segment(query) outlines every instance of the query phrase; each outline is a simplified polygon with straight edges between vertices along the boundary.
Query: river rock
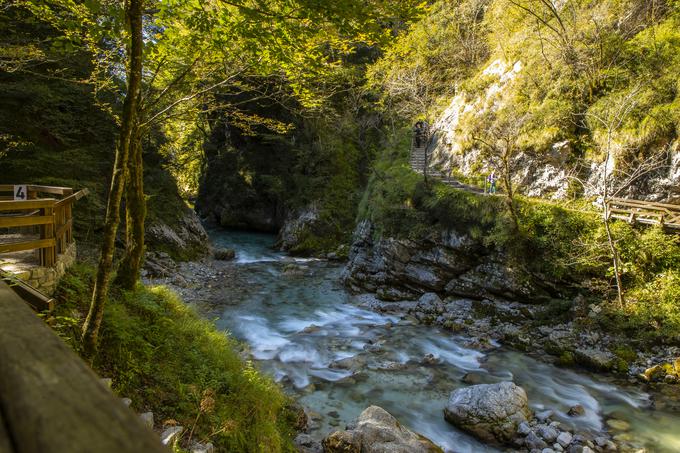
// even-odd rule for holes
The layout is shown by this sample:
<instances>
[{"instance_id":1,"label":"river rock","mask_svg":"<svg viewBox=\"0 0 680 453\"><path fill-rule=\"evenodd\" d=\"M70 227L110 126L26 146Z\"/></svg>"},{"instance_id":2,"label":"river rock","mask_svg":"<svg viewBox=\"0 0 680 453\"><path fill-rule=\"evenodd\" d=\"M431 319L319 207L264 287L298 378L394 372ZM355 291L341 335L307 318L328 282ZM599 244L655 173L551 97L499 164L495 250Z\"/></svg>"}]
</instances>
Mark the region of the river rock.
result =
<instances>
[{"instance_id":1,"label":"river rock","mask_svg":"<svg viewBox=\"0 0 680 453\"><path fill-rule=\"evenodd\" d=\"M620 431L628 431L630 428L630 424L627 422L622 420L614 419L609 419L606 423L608 427L612 428L613 430Z\"/></svg>"},{"instance_id":2,"label":"river rock","mask_svg":"<svg viewBox=\"0 0 680 453\"><path fill-rule=\"evenodd\" d=\"M337 431L332 433L322 441L325 453L441 453L442 450L425 437L411 431L404 427L391 415L383 409L377 406L371 406L362 412L354 424L345 431Z\"/></svg>"},{"instance_id":3,"label":"river rock","mask_svg":"<svg viewBox=\"0 0 680 453\"><path fill-rule=\"evenodd\" d=\"M588 368L598 371L609 371L613 366L616 358L611 352L596 349L586 348L575 349L574 355L577 363Z\"/></svg>"},{"instance_id":4,"label":"river rock","mask_svg":"<svg viewBox=\"0 0 680 453\"><path fill-rule=\"evenodd\" d=\"M569 409L567 413L570 417L583 416L585 413L585 409L582 405L578 404L576 404Z\"/></svg>"},{"instance_id":5,"label":"river rock","mask_svg":"<svg viewBox=\"0 0 680 453\"><path fill-rule=\"evenodd\" d=\"M547 443L532 431L525 437L525 446L530 450L541 450L547 447Z\"/></svg>"},{"instance_id":6,"label":"river rock","mask_svg":"<svg viewBox=\"0 0 680 453\"><path fill-rule=\"evenodd\" d=\"M178 425L179 426L173 426L166 429L162 432L161 436L161 441L163 445L171 445L179 439L184 429L183 427Z\"/></svg>"},{"instance_id":7,"label":"river rock","mask_svg":"<svg viewBox=\"0 0 680 453\"><path fill-rule=\"evenodd\" d=\"M564 448L566 448L572 441L573 437L571 433L565 431L565 432L560 433L556 440L558 444Z\"/></svg>"},{"instance_id":8,"label":"river rock","mask_svg":"<svg viewBox=\"0 0 680 453\"><path fill-rule=\"evenodd\" d=\"M227 261L232 260L235 258L236 254L234 250L233 249L225 248L219 248L221 249L216 249L213 254L213 255L216 260Z\"/></svg>"},{"instance_id":9,"label":"river rock","mask_svg":"<svg viewBox=\"0 0 680 453\"><path fill-rule=\"evenodd\" d=\"M435 293L430 292L422 295L419 299L414 311L417 312L433 315L438 315L443 314L446 308L440 297Z\"/></svg>"},{"instance_id":10,"label":"river rock","mask_svg":"<svg viewBox=\"0 0 680 453\"><path fill-rule=\"evenodd\" d=\"M456 426L473 434L485 442L496 443L508 443L513 439L520 423L528 421L531 416L526 393L522 388L511 382L502 382L495 384L481 384L455 390L451 395L448 403L444 410L445 419Z\"/></svg>"},{"instance_id":11,"label":"river rock","mask_svg":"<svg viewBox=\"0 0 680 453\"><path fill-rule=\"evenodd\" d=\"M301 433L296 436L294 440L294 444L300 453L323 453L323 448L320 441L316 440L308 434Z\"/></svg>"},{"instance_id":12,"label":"river rock","mask_svg":"<svg viewBox=\"0 0 680 453\"><path fill-rule=\"evenodd\" d=\"M552 444L558 437L558 433L556 429L552 427L544 425L538 426L537 433L538 435L549 444Z\"/></svg>"}]
</instances>

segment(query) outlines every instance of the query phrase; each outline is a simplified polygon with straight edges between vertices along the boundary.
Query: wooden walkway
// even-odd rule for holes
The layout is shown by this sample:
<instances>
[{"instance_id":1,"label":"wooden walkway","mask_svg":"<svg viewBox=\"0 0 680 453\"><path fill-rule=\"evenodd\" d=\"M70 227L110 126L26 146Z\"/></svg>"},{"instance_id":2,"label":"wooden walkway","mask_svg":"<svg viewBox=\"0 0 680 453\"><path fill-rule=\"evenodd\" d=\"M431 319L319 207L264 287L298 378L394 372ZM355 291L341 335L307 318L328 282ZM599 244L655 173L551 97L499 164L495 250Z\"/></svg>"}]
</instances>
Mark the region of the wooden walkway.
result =
<instances>
[{"instance_id":1,"label":"wooden walkway","mask_svg":"<svg viewBox=\"0 0 680 453\"><path fill-rule=\"evenodd\" d=\"M680 205L676 205L629 199L613 198L607 201L609 217L624 220L630 223L638 223L650 225L661 225L662 227L674 230L680 230Z\"/></svg>"},{"instance_id":2,"label":"wooden walkway","mask_svg":"<svg viewBox=\"0 0 680 453\"><path fill-rule=\"evenodd\" d=\"M33 312L22 298L0 278L0 453L40 452L45 453L107 453L170 452L161 443L157 435L143 424L139 417L108 389L89 367Z\"/></svg>"},{"instance_id":3,"label":"wooden walkway","mask_svg":"<svg viewBox=\"0 0 680 453\"><path fill-rule=\"evenodd\" d=\"M76 192L70 188L62 187L27 185L0 185L0 255L10 253L36 250L40 266L49 267L54 265L58 254L63 253L73 241L72 230L73 226L72 207L73 203L88 194L87 188Z\"/></svg>"},{"instance_id":4,"label":"wooden walkway","mask_svg":"<svg viewBox=\"0 0 680 453\"><path fill-rule=\"evenodd\" d=\"M630 223L637 223L649 225L660 225L668 230L680 231L680 205L659 203L632 199L610 198L607 203L609 217L626 221ZM450 175L428 168L429 156L427 152L429 139L424 140L421 147L415 147L415 140L412 141L410 156L410 165L413 170L427 178L431 177L454 188L477 194L486 194L485 190L481 188L462 183Z\"/></svg>"}]
</instances>

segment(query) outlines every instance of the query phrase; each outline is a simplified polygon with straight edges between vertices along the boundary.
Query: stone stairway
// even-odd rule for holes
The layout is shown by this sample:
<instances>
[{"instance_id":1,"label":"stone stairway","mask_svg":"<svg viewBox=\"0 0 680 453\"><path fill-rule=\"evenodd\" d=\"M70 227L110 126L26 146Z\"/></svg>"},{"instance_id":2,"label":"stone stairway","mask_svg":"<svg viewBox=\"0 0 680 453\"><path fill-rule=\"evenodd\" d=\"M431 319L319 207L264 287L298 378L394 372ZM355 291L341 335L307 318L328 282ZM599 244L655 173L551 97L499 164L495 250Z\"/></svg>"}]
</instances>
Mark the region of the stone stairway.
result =
<instances>
[{"instance_id":1,"label":"stone stairway","mask_svg":"<svg viewBox=\"0 0 680 453\"><path fill-rule=\"evenodd\" d=\"M415 142L412 147L410 159L410 164L412 169L418 173L422 174L425 168L426 162L426 146L415 147Z\"/></svg>"}]
</instances>

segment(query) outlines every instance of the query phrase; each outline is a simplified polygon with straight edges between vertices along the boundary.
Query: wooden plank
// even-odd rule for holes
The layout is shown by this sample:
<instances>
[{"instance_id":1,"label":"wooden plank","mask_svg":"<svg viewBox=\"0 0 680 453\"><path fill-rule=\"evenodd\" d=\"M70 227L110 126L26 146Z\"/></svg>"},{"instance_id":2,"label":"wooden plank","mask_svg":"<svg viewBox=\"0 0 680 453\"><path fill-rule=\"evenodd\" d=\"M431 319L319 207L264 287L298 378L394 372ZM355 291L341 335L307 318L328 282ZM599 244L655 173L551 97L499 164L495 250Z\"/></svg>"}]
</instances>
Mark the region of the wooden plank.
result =
<instances>
[{"instance_id":1,"label":"wooden plank","mask_svg":"<svg viewBox=\"0 0 680 453\"><path fill-rule=\"evenodd\" d=\"M30 305L33 310L37 312L52 311L55 305L55 299L45 295L29 284L21 280L15 278L13 279L4 279L4 280L16 294L20 296L24 301Z\"/></svg>"},{"instance_id":2,"label":"wooden plank","mask_svg":"<svg viewBox=\"0 0 680 453\"><path fill-rule=\"evenodd\" d=\"M37 192L54 194L58 195L62 195L67 194L72 192L72 188L53 186L29 185L28 190Z\"/></svg>"},{"instance_id":3,"label":"wooden plank","mask_svg":"<svg viewBox=\"0 0 680 453\"><path fill-rule=\"evenodd\" d=\"M54 222L54 218L51 216L20 216L16 217L12 216L0 216L0 227L15 227L28 226L41 225Z\"/></svg>"},{"instance_id":4,"label":"wooden plank","mask_svg":"<svg viewBox=\"0 0 680 453\"><path fill-rule=\"evenodd\" d=\"M88 189L83 189L65 198L58 201L54 206L59 207L73 202L78 200L83 197L90 193Z\"/></svg>"},{"instance_id":5,"label":"wooden plank","mask_svg":"<svg viewBox=\"0 0 680 453\"><path fill-rule=\"evenodd\" d=\"M0 201L0 211L16 211L34 209L40 209L54 206L56 199L49 198L47 199L41 199L21 201Z\"/></svg>"},{"instance_id":6,"label":"wooden plank","mask_svg":"<svg viewBox=\"0 0 680 453\"><path fill-rule=\"evenodd\" d=\"M73 219L69 220L58 228L56 234L54 235L58 238L59 238L66 232L68 228L71 228L72 224L72 220Z\"/></svg>"},{"instance_id":7,"label":"wooden plank","mask_svg":"<svg viewBox=\"0 0 680 453\"><path fill-rule=\"evenodd\" d=\"M10 243L0 244L0 253L6 253L29 250L45 248L46 247L55 247L55 238L48 238L46 239L42 239L30 241L16 242Z\"/></svg>"},{"instance_id":8,"label":"wooden plank","mask_svg":"<svg viewBox=\"0 0 680 453\"><path fill-rule=\"evenodd\" d=\"M27 190L33 192L49 193L50 194L63 195L73 190L71 188L54 186L31 185L27 185ZM0 187L0 192L13 192L15 185L7 184L2 184Z\"/></svg>"},{"instance_id":9,"label":"wooden plank","mask_svg":"<svg viewBox=\"0 0 680 453\"><path fill-rule=\"evenodd\" d=\"M612 198L608 201L619 203L629 203L642 204L646 206L651 206L667 208L676 211L680 211L680 205L674 204L663 203L655 202L650 202L639 200L628 199L616 198Z\"/></svg>"},{"instance_id":10,"label":"wooden plank","mask_svg":"<svg viewBox=\"0 0 680 453\"><path fill-rule=\"evenodd\" d=\"M139 417L106 388L88 366L59 338L54 334L4 282L0 283L0 410L4 417L10 436L20 452L63 453L136 453L140 452L169 453L168 449L162 446L157 435L143 425Z\"/></svg>"}]
</instances>

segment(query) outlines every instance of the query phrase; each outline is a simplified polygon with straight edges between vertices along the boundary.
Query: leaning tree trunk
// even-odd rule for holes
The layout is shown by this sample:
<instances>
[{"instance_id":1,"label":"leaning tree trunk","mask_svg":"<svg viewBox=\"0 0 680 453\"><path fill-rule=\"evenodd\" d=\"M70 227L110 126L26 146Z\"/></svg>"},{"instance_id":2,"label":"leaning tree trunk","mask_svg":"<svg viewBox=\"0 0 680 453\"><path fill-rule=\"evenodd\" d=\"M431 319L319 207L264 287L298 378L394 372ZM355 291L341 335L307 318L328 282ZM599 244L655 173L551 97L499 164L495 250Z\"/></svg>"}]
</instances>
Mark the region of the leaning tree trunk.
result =
<instances>
[{"instance_id":1,"label":"leaning tree trunk","mask_svg":"<svg viewBox=\"0 0 680 453\"><path fill-rule=\"evenodd\" d=\"M92 358L96 351L99 331L101 324L112 271L115 248L115 241L120 215L120 206L123 194L125 182L125 175L129 157L131 139L136 119L141 87L142 69L142 50L143 46L142 29L142 0L127 0L126 5L126 19L130 35L128 79L127 93L124 101L120 132L116 150L116 154L107 204L107 208L101 250L91 304L87 317L83 326L83 353L88 357Z\"/></svg>"},{"instance_id":2,"label":"leaning tree trunk","mask_svg":"<svg viewBox=\"0 0 680 453\"><path fill-rule=\"evenodd\" d=\"M119 268L117 276L117 283L125 289L133 289L140 278L140 273L143 260L146 210L143 182L143 165L140 129L136 128L132 135L130 146L130 156L128 164L128 174L126 192L126 254Z\"/></svg>"}]
</instances>

